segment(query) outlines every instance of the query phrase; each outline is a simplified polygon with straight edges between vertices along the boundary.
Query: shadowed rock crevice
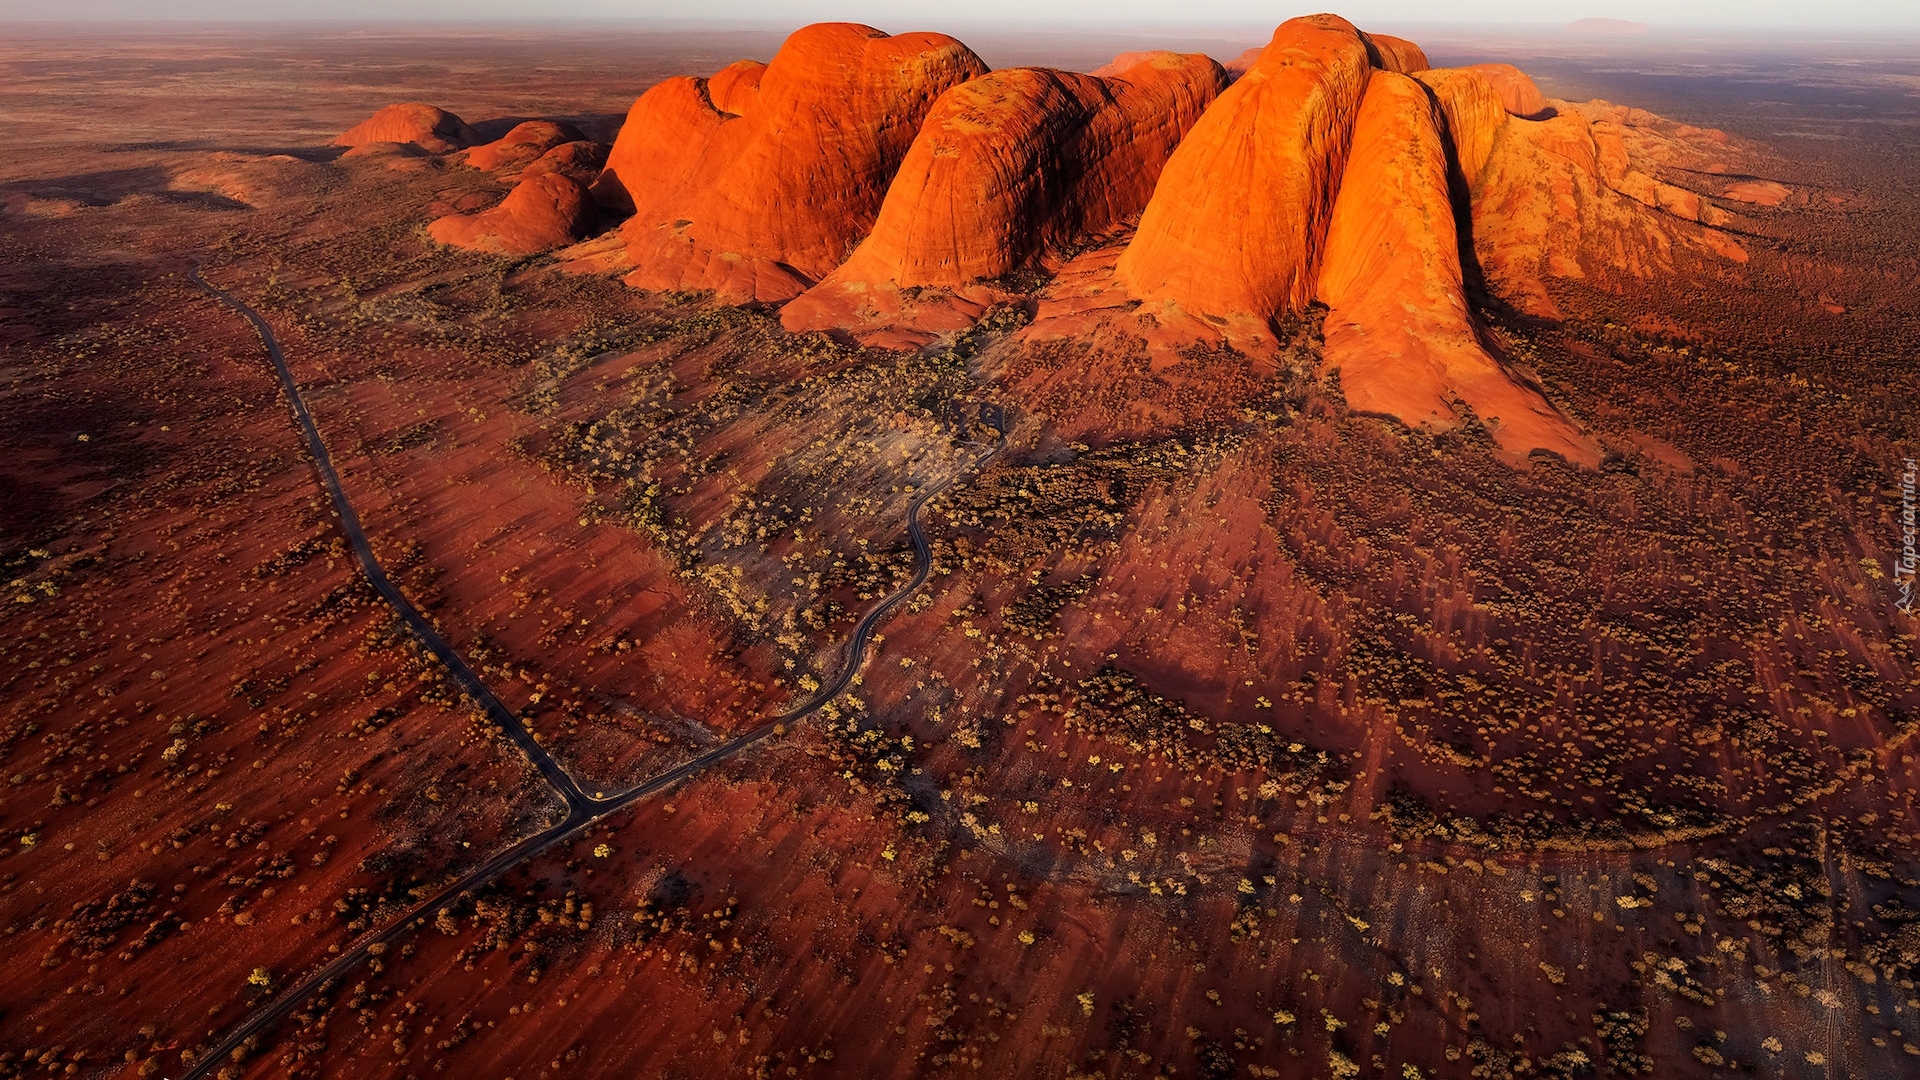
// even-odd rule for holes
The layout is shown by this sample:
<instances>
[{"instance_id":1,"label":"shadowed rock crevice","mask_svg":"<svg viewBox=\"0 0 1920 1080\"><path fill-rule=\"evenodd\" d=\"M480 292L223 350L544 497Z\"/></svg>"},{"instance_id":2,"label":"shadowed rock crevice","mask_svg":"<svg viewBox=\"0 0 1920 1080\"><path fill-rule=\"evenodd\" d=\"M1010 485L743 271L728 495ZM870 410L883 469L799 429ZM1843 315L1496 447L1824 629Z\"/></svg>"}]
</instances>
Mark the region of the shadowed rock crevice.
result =
<instances>
[{"instance_id":1,"label":"shadowed rock crevice","mask_svg":"<svg viewBox=\"0 0 1920 1080\"><path fill-rule=\"evenodd\" d=\"M1600 454L1534 390L1513 377L1479 339L1466 298L1448 176L1448 158L1432 97L1418 81L1389 72L1378 72L1370 82L1358 114L1350 159L1327 236L1318 297L1330 307L1324 326L1326 366L1340 370L1343 390L1351 407L1412 423L1451 427L1467 408L1489 424L1499 445L1514 456L1544 448L1583 464L1597 464Z\"/></svg>"}]
</instances>

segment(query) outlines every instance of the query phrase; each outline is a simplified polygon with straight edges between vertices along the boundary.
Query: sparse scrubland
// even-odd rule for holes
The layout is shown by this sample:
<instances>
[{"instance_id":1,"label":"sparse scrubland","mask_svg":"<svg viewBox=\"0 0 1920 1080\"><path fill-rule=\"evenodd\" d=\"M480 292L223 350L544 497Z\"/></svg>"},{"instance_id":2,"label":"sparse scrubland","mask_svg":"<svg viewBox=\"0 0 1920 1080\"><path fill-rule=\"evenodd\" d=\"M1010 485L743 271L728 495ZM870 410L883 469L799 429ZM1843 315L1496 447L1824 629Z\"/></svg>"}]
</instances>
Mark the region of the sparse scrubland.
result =
<instances>
[{"instance_id":1,"label":"sparse scrubland","mask_svg":"<svg viewBox=\"0 0 1920 1080\"><path fill-rule=\"evenodd\" d=\"M495 1076L1884 1077L1920 1070L1920 773L1913 754L1920 658L1892 576L1920 332L1910 134L1806 140L1779 131L1846 126L1802 83L1772 85L1786 115L1721 116L1669 85L1658 116L1580 114L1652 173L1593 172L1583 198L1616 200L1580 242L1719 229L1745 256L1681 244L1659 268L1460 257L1460 293L1503 376L1592 450L1520 454L1464 392L1425 424L1356 407L1324 301L1271 312L1255 336L1175 334L1134 299L1073 307L1143 231L1140 210L959 295L965 326L787 330L775 301L631 287L600 234L557 254L501 255L442 247L427 223L496 206L533 162L591 171L638 90L754 45L686 40L638 69L611 49L533 39L463 44L429 89L475 122L434 152L323 146L374 111L354 101L302 112L322 90L177 41L166 55L227 71L196 109L250 86L259 103L200 144L150 140L133 124L34 128L0 176L0 957L0 1075ZM917 492L951 481L922 511L932 574L889 620L855 683L802 723L544 852L430 915L223 1061L201 1057L254 1009L458 875L556 818L555 798L361 579L250 328L185 280L194 263L271 322L385 570L587 791L623 789L784 712L838 672L854 622L915 572L904 517ZM58 118L67 74L0 92ZM457 156L515 131L519 147L506 176ZM0 70L28 72L27 46L5 45ZM1741 168L1708 172L1703 138ZM907 317L947 301L906 292ZM1475 214L1513 205L1474 188Z\"/></svg>"}]
</instances>

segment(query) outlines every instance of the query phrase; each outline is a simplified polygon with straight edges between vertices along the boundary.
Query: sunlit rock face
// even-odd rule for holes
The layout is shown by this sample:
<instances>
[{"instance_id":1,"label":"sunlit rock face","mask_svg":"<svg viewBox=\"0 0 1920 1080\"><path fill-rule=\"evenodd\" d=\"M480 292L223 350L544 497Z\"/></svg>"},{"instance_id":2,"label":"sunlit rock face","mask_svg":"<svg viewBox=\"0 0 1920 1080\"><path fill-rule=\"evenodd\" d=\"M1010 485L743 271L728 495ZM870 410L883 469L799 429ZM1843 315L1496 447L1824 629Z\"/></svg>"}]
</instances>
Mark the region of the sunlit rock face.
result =
<instances>
[{"instance_id":1,"label":"sunlit rock face","mask_svg":"<svg viewBox=\"0 0 1920 1080\"><path fill-rule=\"evenodd\" d=\"M936 33L889 36L865 26L826 23L796 31L767 65L743 59L706 78L668 78L636 101L592 190L598 204L630 215L615 236L579 247L564 260L579 271L620 269L635 288L711 292L719 301L779 304L785 329L842 333L872 345L914 349L971 326L997 304L1032 304L1039 316L1028 337L1076 338L1122 322L1159 356L1199 343L1263 355L1277 349L1276 326L1326 304L1324 359L1355 408L1423 427L1481 421L1514 459L1538 449L1589 464L1599 453L1546 399L1534 380L1495 351L1474 318L1473 289L1525 311L1551 314L1546 280L1588 278L1600 267L1641 278L1670 266L1675 246L1740 261L1742 246L1714 229L1726 216L1696 194L1656 178L1656 165L1711 135L1609 105L1550 102L1526 74L1506 63L1433 70L1417 44L1318 14L1284 22L1267 45L1227 64L1158 49L1123 54L1089 75L1029 67L990 72L962 43Z\"/></svg>"},{"instance_id":2,"label":"sunlit rock face","mask_svg":"<svg viewBox=\"0 0 1920 1080\"><path fill-rule=\"evenodd\" d=\"M1347 167L1325 244L1317 297L1330 308L1324 324L1326 368L1339 371L1347 402L1355 409L1394 417L1406 423L1451 426L1467 408L1489 424L1498 443L1516 455L1543 448L1592 465L1600 453L1534 390L1505 370L1477 337L1465 292L1448 177L1448 149L1441 131L1445 119L1421 82L1382 71L1372 77L1360 110Z\"/></svg>"},{"instance_id":3,"label":"sunlit rock face","mask_svg":"<svg viewBox=\"0 0 1920 1080\"><path fill-rule=\"evenodd\" d=\"M621 180L636 208L624 231L635 267L629 283L647 289L713 290L723 300L786 301L832 271L873 225L888 186L934 101L948 89L985 72L985 65L960 42L941 34L891 36L857 24L819 24L792 34L760 76L757 89L723 88L726 104L747 109L745 116L727 114L713 102L709 88L686 80L663 106L673 123L650 137L672 142L658 173L639 183ZM630 158L616 147L615 170Z\"/></svg>"},{"instance_id":4,"label":"sunlit rock face","mask_svg":"<svg viewBox=\"0 0 1920 1080\"><path fill-rule=\"evenodd\" d=\"M1134 55L1132 65L1105 78L1046 69L1020 68L993 72L951 89L935 104L890 188L873 230L844 264L782 312L789 329L887 325L924 331L954 329L971 322L993 291L953 294L1040 262L1087 234L1102 232L1143 209L1163 168L1186 132L1226 85L1225 71L1206 56L1163 53ZM943 296L903 298L900 290L941 289Z\"/></svg>"},{"instance_id":5,"label":"sunlit rock face","mask_svg":"<svg viewBox=\"0 0 1920 1080\"><path fill-rule=\"evenodd\" d=\"M582 237L591 226L595 209L584 183L558 172L544 172L523 179L498 206L478 213L451 215L435 220L429 227L429 234L438 242L451 246L509 256L534 254L560 247Z\"/></svg>"},{"instance_id":6,"label":"sunlit rock face","mask_svg":"<svg viewBox=\"0 0 1920 1080\"><path fill-rule=\"evenodd\" d=\"M1319 249L1344 167L1351 134L1371 68L1366 44L1352 25L1335 16L1312 16L1283 23L1255 65L1208 109L1169 162L1132 242L1119 260L1116 272L1134 297L1153 307L1170 307L1186 314L1263 322L1283 312L1305 308L1314 292Z\"/></svg>"},{"instance_id":7,"label":"sunlit rock face","mask_svg":"<svg viewBox=\"0 0 1920 1080\"><path fill-rule=\"evenodd\" d=\"M335 140L335 144L355 148L376 144L399 144L416 146L432 153L443 153L467 147L479 140L474 130L457 116L435 106L415 102L394 104L382 108L367 120L343 133Z\"/></svg>"},{"instance_id":8,"label":"sunlit rock face","mask_svg":"<svg viewBox=\"0 0 1920 1080\"><path fill-rule=\"evenodd\" d=\"M551 150L568 143L585 141L585 137L570 125L542 120L519 123L498 140L467 149L461 156L465 163L482 171L507 172L519 169L537 160Z\"/></svg>"}]
</instances>

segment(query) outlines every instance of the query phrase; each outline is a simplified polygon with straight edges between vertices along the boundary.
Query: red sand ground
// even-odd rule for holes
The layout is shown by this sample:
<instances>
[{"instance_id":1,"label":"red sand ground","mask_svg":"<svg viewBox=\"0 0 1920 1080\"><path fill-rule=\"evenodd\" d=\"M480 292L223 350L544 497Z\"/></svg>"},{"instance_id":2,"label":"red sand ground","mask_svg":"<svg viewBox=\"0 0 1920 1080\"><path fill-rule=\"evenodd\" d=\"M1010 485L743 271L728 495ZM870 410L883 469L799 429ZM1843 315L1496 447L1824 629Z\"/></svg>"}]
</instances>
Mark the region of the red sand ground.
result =
<instances>
[{"instance_id":1,"label":"red sand ground","mask_svg":"<svg viewBox=\"0 0 1920 1080\"><path fill-rule=\"evenodd\" d=\"M831 667L854 616L911 569L900 521L914 483L961 475L980 451L942 424L951 401L998 400L1016 420L1006 456L929 508L935 576L891 625L860 683L812 722L516 870L293 1015L230 1071L247 1075L938 1076L1538 1076L1903 1075L1914 1057L1920 943L1910 738L1920 661L1885 574L1914 383L1913 208L1898 197L1916 148L1896 138L1800 140L1779 130L1845 130L1801 76L1767 91L1802 111L1745 121L1649 99L1669 116L1733 129L1791 196L1757 209L1750 277L1738 291L1707 278L1640 291L1554 285L1557 323L1487 311L1499 340L1610 453L1600 471L1506 464L1482 431L1424 434L1353 414L1324 378L1311 316L1270 365L1204 349L1166 363L1120 332L1065 346L1023 339L1024 309L924 354L886 353L780 331L778 317L434 247L423 222L498 201L503 183L431 157L334 159L317 148L388 101L430 98L495 136L529 115L565 120L604 142L635 93L659 76L767 54L736 39L588 45L575 38L251 44L187 37L167 43L10 45L7 106L41 118L0 173L0 549L11 594L0 620L0 1074L163 1075L361 929L545 820L551 804L516 754L477 727L356 578L251 332L180 278L193 258L273 322L377 550L400 584L590 788L628 783L774 711ZM340 84L396 55L442 57L349 93Z\"/></svg>"}]
</instances>

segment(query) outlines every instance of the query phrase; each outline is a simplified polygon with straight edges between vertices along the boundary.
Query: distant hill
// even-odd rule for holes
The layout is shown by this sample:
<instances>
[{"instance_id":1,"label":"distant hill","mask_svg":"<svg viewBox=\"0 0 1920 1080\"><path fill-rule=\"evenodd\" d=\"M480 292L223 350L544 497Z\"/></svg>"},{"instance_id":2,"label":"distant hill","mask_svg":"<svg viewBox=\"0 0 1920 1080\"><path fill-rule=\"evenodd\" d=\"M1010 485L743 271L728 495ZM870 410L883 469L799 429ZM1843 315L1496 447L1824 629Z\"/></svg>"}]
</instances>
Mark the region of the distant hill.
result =
<instances>
[{"instance_id":1,"label":"distant hill","mask_svg":"<svg viewBox=\"0 0 1920 1080\"><path fill-rule=\"evenodd\" d=\"M1608 18L1587 18L1571 22L1565 28L1565 32L1581 34L1614 35L1630 35L1649 33L1649 24L1627 20Z\"/></svg>"}]
</instances>

